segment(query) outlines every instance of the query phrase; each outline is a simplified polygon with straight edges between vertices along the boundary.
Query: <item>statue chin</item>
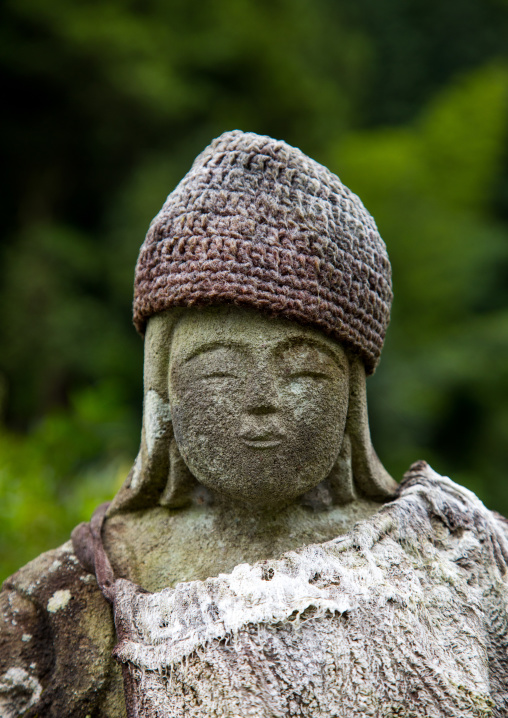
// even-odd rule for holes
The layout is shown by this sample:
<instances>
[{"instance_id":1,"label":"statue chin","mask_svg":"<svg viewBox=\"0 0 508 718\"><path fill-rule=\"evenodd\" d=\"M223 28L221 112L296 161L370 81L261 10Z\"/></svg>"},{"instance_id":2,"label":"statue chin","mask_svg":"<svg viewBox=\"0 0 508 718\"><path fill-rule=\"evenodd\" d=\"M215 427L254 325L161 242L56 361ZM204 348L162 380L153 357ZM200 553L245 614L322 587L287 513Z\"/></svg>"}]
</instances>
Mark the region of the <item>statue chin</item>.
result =
<instances>
[{"instance_id":1,"label":"statue chin","mask_svg":"<svg viewBox=\"0 0 508 718\"><path fill-rule=\"evenodd\" d=\"M230 449L226 454L215 451L206 452L208 460L203 464L201 452L186 452L182 457L194 477L215 495L231 501L258 507L283 507L315 487L323 481L332 469L333 457L327 466L323 461L299 460L286 461L287 451L279 451L276 446L263 448L257 447L235 453Z\"/></svg>"}]
</instances>

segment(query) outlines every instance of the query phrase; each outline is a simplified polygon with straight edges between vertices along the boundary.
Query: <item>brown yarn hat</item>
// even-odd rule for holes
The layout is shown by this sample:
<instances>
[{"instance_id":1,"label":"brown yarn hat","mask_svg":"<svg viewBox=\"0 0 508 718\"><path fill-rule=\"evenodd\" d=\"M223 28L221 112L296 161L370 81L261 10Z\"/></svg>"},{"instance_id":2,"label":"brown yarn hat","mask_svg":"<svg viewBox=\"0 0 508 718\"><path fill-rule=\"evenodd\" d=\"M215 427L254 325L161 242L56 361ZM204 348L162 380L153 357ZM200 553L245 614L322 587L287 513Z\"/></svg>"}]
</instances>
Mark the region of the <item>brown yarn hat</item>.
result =
<instances>
[{"instance_id":1,"label":"brown yarn hat","mask_svg":"<svg viewBox=\"0 0 508 718\"><path fill-rule=\"evenodd\" d=\"M368 373L372 373L378 363L389 319L392 296L391 269L385 246L374 221L357 196L344 186L336 175L285 142L252 133L233 131L222 134L198 156L189 172L167 199L159 214L153 220L140 251L135 275L134 324L143 335L148 317L172 307L229 303L251 307L319 328L362 356Z\"/></svg>"}]
</instances>

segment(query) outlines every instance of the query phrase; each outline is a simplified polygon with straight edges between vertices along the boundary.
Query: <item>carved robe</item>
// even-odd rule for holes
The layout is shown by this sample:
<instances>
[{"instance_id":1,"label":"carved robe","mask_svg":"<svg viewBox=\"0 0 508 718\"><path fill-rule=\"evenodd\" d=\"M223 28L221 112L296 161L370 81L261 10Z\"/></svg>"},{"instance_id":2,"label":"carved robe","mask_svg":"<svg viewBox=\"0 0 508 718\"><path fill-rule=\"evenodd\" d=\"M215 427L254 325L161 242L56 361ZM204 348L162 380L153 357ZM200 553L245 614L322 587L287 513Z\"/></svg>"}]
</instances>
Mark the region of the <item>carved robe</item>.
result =
<instances>
[{"instance_id":1,"label":"carved robe","mask_svg":"<svg viewBox=\"0 0 508 718\"><path fill-rule=\"evenodd\" d=\"M237 566L229 575L183 583L153 594L122 578L102 586L113 606L118 638L113 654L123 667L128 715L152 718L176 716L340 718L451 717L508 716L508 587L507 583L508 537L506 520L487 509L472 493L435 473L421 462L406 476L396 499L344 536L324 544L307 546L275 560ZM122 716L120 684L111 659L112 622L104 617L108 610L93 577L87 577L69 547L60 550L59 567L49 558L37 584L30 565L7 581L3 590L7 636L1 653L0 700L1 716ZM87 630L91 605L107 640L93 644L98 628ZM38 652L44 639L48 655L42 669ZM64 627L65 645L56 631L58 619ZM23 641L23 620L32 638ZM104 582L104 569L97 565L100 582ZM16 614L16 601L26 608Z\"/></svg>"}]
</instances>

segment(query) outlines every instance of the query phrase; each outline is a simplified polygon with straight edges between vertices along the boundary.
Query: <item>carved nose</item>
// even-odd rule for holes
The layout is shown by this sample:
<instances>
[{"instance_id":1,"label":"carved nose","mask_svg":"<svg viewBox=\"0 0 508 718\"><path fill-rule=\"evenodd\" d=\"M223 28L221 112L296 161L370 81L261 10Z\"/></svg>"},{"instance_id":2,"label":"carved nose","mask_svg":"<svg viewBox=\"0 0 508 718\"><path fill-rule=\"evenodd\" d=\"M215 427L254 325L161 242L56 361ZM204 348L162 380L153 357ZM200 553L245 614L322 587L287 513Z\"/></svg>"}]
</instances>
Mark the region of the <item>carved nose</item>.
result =
<instances>
[{"instance_id":1,"label":"carved nose","mask_svg":"<svg viewBox=\"0 0 508 718\"><path fill-rule=\"evenodd\" d=\"M269 377L265 375L261 377L250 376L249 381L249 388L247 398L247 410L249 414L258 416L271 414L277 412L277 402L276 389Z\"/></svg>"},{"instance_id":2,"label":"carved nose","mask_svg":"<svg viewBox=\"0 0 508 718\"><path fill-rule=\"evenodd\" d=\"M276 408L273 404L265 403L261 403L263 404L256 405L249 407L249 413L253 415L266 415L274 413L278 410Z\"/></svg>"}]
</instances>

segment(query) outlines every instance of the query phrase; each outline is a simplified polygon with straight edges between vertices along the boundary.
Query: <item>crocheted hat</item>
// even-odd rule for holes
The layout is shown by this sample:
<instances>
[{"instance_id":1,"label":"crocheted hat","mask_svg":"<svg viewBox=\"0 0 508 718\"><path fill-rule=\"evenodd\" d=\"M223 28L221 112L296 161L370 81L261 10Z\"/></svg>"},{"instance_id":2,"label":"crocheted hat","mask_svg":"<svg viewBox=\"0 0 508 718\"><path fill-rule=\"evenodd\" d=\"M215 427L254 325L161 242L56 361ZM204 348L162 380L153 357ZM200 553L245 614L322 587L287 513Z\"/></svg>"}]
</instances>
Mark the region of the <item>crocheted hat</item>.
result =
<instances>
[{"instance_id":1,"label":"crocheted hat","mask_svg":"<svg viewBox=\"0 0 508 718\"><path fill-rule=\"evenodd\" d=\"M385 246L374 221L361 202L333 173L287 143L252 133L234 131L225 133L211 143L196 159L190 171L171 194L151 224L139 256L135 275L134 322L139 332L143 334L148 317L171 307L229 303L252 307L318 328L361 355L368 373L372 373L378 363L389 319L392 296L391 269Z\"/></svg>"}]
</instances>

